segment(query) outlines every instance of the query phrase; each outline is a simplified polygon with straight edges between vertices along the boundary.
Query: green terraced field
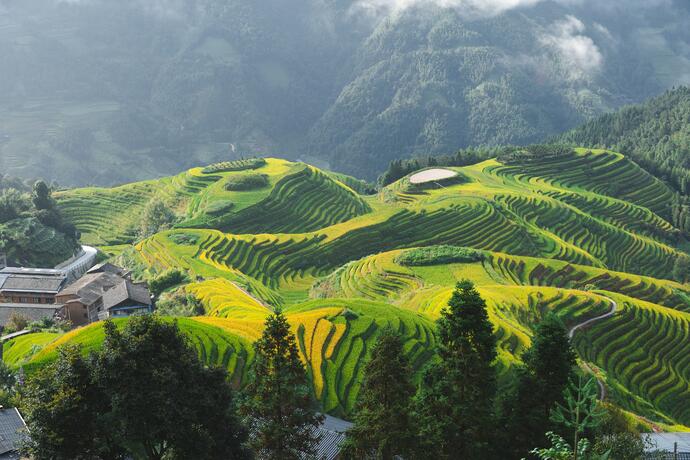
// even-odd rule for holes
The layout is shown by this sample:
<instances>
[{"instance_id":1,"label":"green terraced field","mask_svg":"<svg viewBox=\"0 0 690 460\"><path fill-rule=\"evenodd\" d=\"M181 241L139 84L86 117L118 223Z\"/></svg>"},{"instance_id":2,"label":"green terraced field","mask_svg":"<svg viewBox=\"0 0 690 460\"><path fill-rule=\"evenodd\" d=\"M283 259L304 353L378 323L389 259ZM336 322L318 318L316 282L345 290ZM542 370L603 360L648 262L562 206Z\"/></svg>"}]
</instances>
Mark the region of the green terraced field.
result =
<instances>
[{"instance_id":1,"label":"green terraced field","mask_svg":"<svg viewBox=\"0 0 690 460\"><path fill-rule=\"evenodd\" d=\"M275 306L283 306L294 331L316 395L326 412L346 416L354 406L366 358L381 328L390 324L405 337L405 348L417 371L434 356L434 320L446 304L458 279L472 279L487 302L498 340L501 375L506 375L529 344L533 326L551 310L570 327L610 311L612 299L620 306L616 314L575 333L576 350L604 376L612 398L623 407L661 423L690 425L688 334L690 318L690 287L670 280L676 259L682 256L683 235L669 222L672 190L620 154L602 150L578 150L540 158L518 155L453 169L458 179L414 185L406 177L372 195L361 195L369 188L355 179L280 159L249 160L192 169L177 176L109 189L85 189L61 192L57 198L64 212L73 218L87 240L123 252L129 243L134 247L134 258L151 274L173 267L187 270L195 281L185 287L205 304L206 316L179 320L204 361L228 368L237 386L243 383L252 358L250 343L260 335L265 315ZM180 217L174 228L134 242L137 213L153 198L163 199ZM479 260L456 263L428 261L422 266L401 265L405 251L439 244L479 250ZM33 354L20 347L10 363L26 360L29 369L53 358L56 345L71 341L95 348L103 337L98 324L61 337Z\"/></svg>"},{"instance_id":2,"label":"green terraced field","mask_svg":"<svg viewBox=\"0 0 690 460\"><path fill-rule=\"evenodd\" d=\"M581 356L605 370L607 382L614 389L619 403L651 418L665 418L687 424L690 419L690 315L639 300L618 295L617 299L623 310L611 320L594 325L585 333L577 337L576 346Z\"/></svg>"}]
</instances>

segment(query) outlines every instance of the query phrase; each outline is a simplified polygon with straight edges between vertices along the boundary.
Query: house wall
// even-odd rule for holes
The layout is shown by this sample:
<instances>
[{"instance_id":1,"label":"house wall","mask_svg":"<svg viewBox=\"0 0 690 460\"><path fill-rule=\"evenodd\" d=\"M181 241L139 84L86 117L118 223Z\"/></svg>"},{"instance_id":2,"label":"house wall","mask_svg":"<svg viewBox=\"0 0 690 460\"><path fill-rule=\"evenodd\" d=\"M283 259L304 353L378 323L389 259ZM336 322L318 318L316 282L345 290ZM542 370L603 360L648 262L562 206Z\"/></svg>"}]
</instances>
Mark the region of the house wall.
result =
<instances>
[{"instance_id":1,"label":"house wall","mask_svg":"<svg viewBox=\"0 0 690 460\"><path fill-rule=\"evenodd\" d=\"M103 300L101 296L94 304L89 306L88 311L88 323L99 321L99 315L103 310Z\"/></svg>"},{"instance_id":2,"label":"house wall","mask_svg":"<svg viewBox=\"0 0 690 460\"><path fill-rule=\"evenodd\" d=\"M84 325L89 323L88 316L88 306L83 303L78 301L72 300L65 305L66 317L71 321L74 326L79 326Z\"/></svg>"},{"instance_id":3,"label":"house wall","mask_svg":"<svg viewBox=\"0 0 690 460\"><path fill-rule=\"evenodd\" d=\"M55 294L40 293L36 292L22 292L0 291L0 303L10 303L33 304L55 304Z\"/></svg>"}]
</instances>

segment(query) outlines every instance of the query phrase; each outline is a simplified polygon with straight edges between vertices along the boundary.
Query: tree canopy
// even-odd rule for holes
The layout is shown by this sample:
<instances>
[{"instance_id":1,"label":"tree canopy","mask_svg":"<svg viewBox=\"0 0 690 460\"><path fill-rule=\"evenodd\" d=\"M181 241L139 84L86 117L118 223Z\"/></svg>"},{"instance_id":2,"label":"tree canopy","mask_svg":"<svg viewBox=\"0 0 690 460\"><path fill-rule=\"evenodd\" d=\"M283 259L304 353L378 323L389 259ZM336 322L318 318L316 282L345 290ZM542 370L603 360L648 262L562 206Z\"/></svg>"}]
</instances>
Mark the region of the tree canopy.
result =
<instances>
[{"instance_id":1,"label":"tree canopy","mask_svg":"<svg viewBox=\"0 0 690 460\"><path fill-rule=\"evenodd\" d=\"M38 459L121 458L126 455L153 460L185 458L206 459L243 459L252 457L245 445L248 434L236 414L233 393L224 370L204 367L175 323L147 315L131 318L121 330L112 321L105 324L105 342L99 351L85 359L77 348L61 349L57 360L29 379L25 393L27 422L32 438L28 451Z\"/></svg>"},{"instance_id":2,"label":"tree canopy","mask_svg":"<svg viewBox=\"0 0 690 460\"><path fill-rule=\"evenodd\" d=\"M314 435L314 430L321 422L322 418L315 411L315 405L304 367L299 357L295 338L284 314L279 309L267 317L263 334L254 344L256 358L249 382L245 390L245 398L241 408L252 434L251 445L260 458L283 460L299 459L313 455L318 438Z\"/></svg>"}]
</instances>

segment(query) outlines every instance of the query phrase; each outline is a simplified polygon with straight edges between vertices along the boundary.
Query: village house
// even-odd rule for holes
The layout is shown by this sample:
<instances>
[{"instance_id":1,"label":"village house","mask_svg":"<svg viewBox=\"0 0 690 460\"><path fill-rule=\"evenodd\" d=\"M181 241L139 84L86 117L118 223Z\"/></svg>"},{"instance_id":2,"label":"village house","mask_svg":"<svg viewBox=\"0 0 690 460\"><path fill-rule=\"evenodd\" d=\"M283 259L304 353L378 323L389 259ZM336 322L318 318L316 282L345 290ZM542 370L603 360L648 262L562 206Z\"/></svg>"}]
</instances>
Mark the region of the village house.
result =
<instances>
[{"instance_id":1,"label":"village house","mask_svg":"<svg viewBox=\"0 0 690 460\"><path fill-rule=\"evenodd\" d=\"M66 278L64 272L60 270L50 269L18 268L14 267L7 267L0 270L0 303L27 304L54 304L56 295L66 285Z\"/></svg>"},{"instance_id":2,"label":"village house","mask_svg":"<svg viewBox=\"0 0 690 460\"><path fill-rule=\"evenodd\" d=\"M4 327L14 315L24 318L28 322L39 321L46 318L64 317L64 307L55 300L56 295L66 285L66 277L61 270L6 267L0 271L0 327Z\"/></svg>"},{"instance_id":3,"label":"village house","mask_svg":"<svg viewBox=\"0 0 690 460\"><path fill-rule=\"evenodd\" d=\"M76 326L113 317L120 317L138 313L152 312L152 301L148 289L144 284L132 282L129 278L121 275L128 276L127 272L122 269L111 264L107 266L96 266L80 279L60 292L56 297L56 301L65 305L66 318Z\"/></svg>"}]
</instances>

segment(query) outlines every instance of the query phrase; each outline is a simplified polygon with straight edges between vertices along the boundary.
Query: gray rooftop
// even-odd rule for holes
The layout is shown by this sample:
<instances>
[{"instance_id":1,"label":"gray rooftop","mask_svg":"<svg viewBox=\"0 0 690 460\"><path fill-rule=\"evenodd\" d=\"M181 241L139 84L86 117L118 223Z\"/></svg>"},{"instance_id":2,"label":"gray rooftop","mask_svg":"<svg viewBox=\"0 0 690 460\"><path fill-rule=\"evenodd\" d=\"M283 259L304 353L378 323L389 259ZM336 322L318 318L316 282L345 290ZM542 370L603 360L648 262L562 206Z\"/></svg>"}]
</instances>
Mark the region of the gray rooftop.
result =
<instances>
[{"instance_id":1,"label":"gray rooftop","mask_svg":"<svg viewBox=\"0 0 690 460\"><path fill-rule=\"evenodd\" d=\"M111 273L92 273L84 276L60 292L60 297L64 296L73 295L80 299L86 305L91 305L97 301L103 296L104 292L123 281L121 277Z\"/></svg>"},{"instance_id":2,"label":"gray rooftop","mask_svg":"<svg viewBox=\"0 0 690 460\"><path fill-rule=\"evenodd\" d=\"M55 304L26 304L0 303L0 326L5 326L9 321L12 315L15 314L24 317L30 322L42 320L44 318L53 318L58 311L62 309L63 305Z\"/></svg>"},{"instance_id":3,"label":"gray rooftop","mask_svg":"<svg viewBox=\"0 0 690 460\"><path fill-rule=\"evenodd\" d=\"M352 425L352 423L324 414L324 420L319 428L315 430L317 435L320 436L319 442L316 449L316 458L320 460L333 460L340 454L340 446L345 439L345 433Z\"/></svg>"},{"instance_id":4,"label":"gray rooftop","mask_svg":"<svg viewBox=\"0 0 690 460\"><path fill-rule=\"evenodd\" d=\"M88 274L97 273L109 273L118 275L123 277L130 273L127 269L120 267L109 262L104 262L94 266L87 271Z\"/></svg>"},{"instance_id":5,"label":"gray rooftop","mask_svg":"<svg viewBox=\"0 0 690 460\"><path fill-rule=\"evenodd\" d=\"M56 276L34 275L23 274L21 275L10 274L7 276L2 276L2 285L0 285L0 290L10 292L22 293L23 292L29 293L30 292L54 294L58 293L65 283L65 279L64 275L60 277Z\"/></svg>"},{"instance_id":6,"label":"gray rooftop","mask_svg":"<svg viewBox=\"0 0 690 460\"><path fill-rule=\"evenodd\" d=\"M674 448L674 443L677 443L677 449L679 453L690 453L690 433L686 432L675 432L671 433L652 433L643 435L650 441L652 445L651 449L664 451L673 452Z\"/></svg>"},{"instance_id":7,"label":"gray rooftop","mask_svg":"<svg viewBox=\"0 0 690 460\"><path fill-rule=\"evenodd\" d=\"M6 454L10 452L18 450L20 441L21 441L26 428L24 421L16 408L9 408L7 409L0 409L0 454Z\"/></svg>"},{"instance_id":8,"label":"gray rooftop","mask_svg":"<svg viewBox=\"0 0 690 460\"><path fill-rule=\"evenodd\" d=\"M28 275L36 275L47 276L64 277L65 275L64 271L57 269L37 268L15 267L6 267L0 270L0 274Z\"/></svg>"},{"instance_id":9,"label":"gray rooftop","mask_svg":"<svg viewBox=\"0 0 690 460\"><path fill-rule=\"evenodd\" d=\"M103 295L103 307L107 310L120 304L128 300L132 301L135 305L151 305L151 301L150 294L147 288L142 285L136 284L128 280L122 280L120 283L105 291Z\"/></svg>"}]
</instances>

